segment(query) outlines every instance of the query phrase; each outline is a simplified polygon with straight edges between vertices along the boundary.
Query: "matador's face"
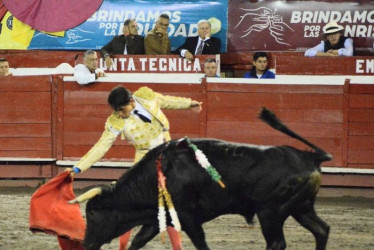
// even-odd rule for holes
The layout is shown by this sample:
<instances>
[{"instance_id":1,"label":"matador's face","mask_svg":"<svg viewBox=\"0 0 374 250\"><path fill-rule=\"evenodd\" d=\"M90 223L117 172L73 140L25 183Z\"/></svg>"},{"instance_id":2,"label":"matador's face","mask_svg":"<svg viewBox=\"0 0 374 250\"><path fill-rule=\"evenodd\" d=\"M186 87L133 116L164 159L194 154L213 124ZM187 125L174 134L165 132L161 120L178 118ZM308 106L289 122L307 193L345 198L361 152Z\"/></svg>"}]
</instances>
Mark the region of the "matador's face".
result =
<instances>
[{"instance_id":1,"label":"matador's face","mask_svg":"<svg viewBox=\"0 0 374 250\"><path fill-rule=\"evenodd\" d=\"M130 116L131 112L135 107L135 103L134 100L131 99L129 103L129 104L121 106L119 110L116 111L116 112L121 118L126 119Z\"/></svg>"}]
</instances>

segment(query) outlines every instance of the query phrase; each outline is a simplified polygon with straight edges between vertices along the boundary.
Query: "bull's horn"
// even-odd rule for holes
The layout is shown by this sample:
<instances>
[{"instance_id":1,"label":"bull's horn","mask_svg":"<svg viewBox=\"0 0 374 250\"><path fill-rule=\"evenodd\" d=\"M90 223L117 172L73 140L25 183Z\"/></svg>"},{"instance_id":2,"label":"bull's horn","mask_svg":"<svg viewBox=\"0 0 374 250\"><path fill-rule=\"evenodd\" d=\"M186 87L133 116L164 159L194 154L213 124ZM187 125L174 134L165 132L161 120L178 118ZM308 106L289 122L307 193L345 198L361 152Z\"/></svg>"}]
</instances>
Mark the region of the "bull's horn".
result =
<instances>
[{"instance_id":1,"label":"bull's horn","mask_svg":"<svg viewBox=\"0 0 374 250\"><path fill-rule=\"evenodd\" d=\"M72 200L68 201L69 204L80 203L85 201L91 199L97 195L101 195L102 192L101 188L94 188L84 193L78 197Z\"/></svg>"}]
</instances>

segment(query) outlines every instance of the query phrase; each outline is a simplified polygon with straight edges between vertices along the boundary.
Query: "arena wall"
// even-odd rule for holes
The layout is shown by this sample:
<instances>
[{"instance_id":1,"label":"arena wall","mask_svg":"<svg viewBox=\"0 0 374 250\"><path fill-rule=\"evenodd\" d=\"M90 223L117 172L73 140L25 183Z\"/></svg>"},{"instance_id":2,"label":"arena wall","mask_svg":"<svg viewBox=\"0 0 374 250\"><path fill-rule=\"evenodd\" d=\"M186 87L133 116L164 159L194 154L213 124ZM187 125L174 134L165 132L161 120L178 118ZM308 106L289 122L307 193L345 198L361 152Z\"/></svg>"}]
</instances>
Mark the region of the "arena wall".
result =
<instances>
[{"instance_id":1,"label":"arena wall","mask_svg":"<svg viewBox=\"0 0 374 250\"><path fill-rule=\"evenodd\" d=\"M111 112L106 102L108 92L116 85L123 84L132 91L142 86L148 86L157 91L166 94L190 97L204 102L204 109L199 115L191 111L165 110L171 124L171 138L190 137L212 137L237 142L267 145L290 145L302 149L309 150L306 146L275 131L257 119L257 115L263 105L270 108L291 128L301 135L332 154L335 159L323 165L323 185L327 187L340 187L373 188L374 163L372 142L374 137L373 120L374 105L373 101L374 87L371 76L303 76L281 75L274 80L261 80L230 78L203 78L198 74L140 74L112 73L106 78L88 86L82 86L76 83L73 77L60 75L30 76L2 78L1 93L1 131L0 186L37 186L75 163L100 137L106 118ZM102 161L98 163L90 170L78 176L75 181L77 188L100 183L118 178L131 164L133 150L126 141L118 139ZM181 84L177 79L184 79Z\"/></svg>"}]
</instances>

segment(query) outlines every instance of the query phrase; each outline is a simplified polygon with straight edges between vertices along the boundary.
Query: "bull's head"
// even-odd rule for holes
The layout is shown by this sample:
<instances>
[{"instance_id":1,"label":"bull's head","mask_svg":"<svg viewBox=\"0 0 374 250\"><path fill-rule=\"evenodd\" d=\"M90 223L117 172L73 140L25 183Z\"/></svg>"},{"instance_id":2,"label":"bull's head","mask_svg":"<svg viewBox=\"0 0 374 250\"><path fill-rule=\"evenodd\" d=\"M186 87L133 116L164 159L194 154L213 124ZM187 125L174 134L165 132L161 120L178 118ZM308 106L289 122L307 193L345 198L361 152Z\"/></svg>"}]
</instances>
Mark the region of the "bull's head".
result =
<instances>
[{"instance_id":1,"label":"bull's head","mask_svg":"<svg viewBox=\"0 0 374 250\"><path fill-rule=\"evenodd\" d=\"M138 202L131 201L132 197L115 189L115 186L103 186L91 189L73 200L69 201L69 203L80 203L88 200L86 207L86 217L87 225L83 244L86 250L99 250L102 245L106 243L139 225L157 225L157 196L146 208L139 210L137 206ZM157 189L156 184L154 189ZM149 204L148 200L145 201Z\"/></svg>"},{"instance_id":2,"label":"bull's head","mask_svg":"<svg viewBox=\"0 0 374 250\"><path fill-rule=\"evenodd\" d=\"M68 202L70 204L83 202L88 201L86 208L86 212L87 226L85 234L84 245L85 249L90 250L98 250L105 243L110 242L112 236L115 232L116 227L115 226L118 220L118 213L113 212L115 211L113 199L108 199L107 195L101 195L106 191L107 187L101 188L103 187L96 187L82 194L76 198Z\"/></svg>"}]
</instances>

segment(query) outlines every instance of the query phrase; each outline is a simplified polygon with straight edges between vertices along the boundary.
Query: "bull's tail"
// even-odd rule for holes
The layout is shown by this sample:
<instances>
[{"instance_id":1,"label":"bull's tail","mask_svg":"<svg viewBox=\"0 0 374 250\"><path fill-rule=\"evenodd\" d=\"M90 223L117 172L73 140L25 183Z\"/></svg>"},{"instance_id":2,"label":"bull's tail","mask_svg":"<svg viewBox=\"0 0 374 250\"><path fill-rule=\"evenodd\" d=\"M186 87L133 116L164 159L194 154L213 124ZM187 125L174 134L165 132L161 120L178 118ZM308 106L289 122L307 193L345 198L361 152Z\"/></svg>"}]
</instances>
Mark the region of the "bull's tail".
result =
<instances>
[{"instance_id":1,"label":"bull's tail","mask_svg":"<svg viewBox=\"0 0 374 250\"><path fill-rule=\"evenodd\" d=\"M291 130L278 119L275 114L266 108L263 108L259 116L260 119L275 129L284 133L294 138L299 140L314 149L317 154L319 155L319 159L321 162L326 161L332 160L332 156L328 153L324 151L304 138L300 136L293 131Z\"/></svg>"}]
</instances>

